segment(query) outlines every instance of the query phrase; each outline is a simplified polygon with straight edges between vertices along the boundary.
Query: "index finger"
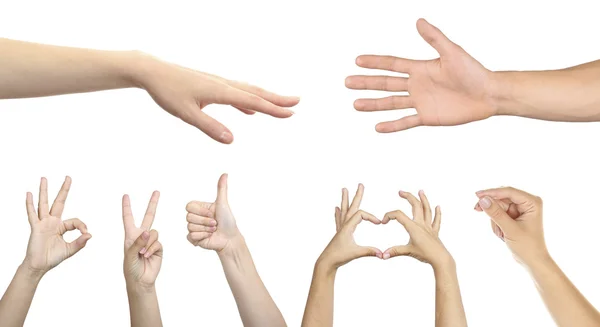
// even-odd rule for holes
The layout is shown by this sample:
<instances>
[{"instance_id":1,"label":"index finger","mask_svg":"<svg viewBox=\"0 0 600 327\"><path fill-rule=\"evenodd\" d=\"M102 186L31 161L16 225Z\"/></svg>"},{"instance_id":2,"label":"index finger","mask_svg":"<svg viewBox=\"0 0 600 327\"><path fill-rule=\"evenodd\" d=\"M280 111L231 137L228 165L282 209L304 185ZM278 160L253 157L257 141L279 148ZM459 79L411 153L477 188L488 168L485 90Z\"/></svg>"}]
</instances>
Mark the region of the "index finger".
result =
<instances>
[{"instance_id":1,"label":"index finger","mask_svg":"<svg viewBox=\"0 0 600 327\"><path fill-rule=\"evenodd\" d=\"M476 192L476 195L480 198L485 196L489 196L497 200L509 199L509 200L518 205L522 205L531 202L535 199L535 196L521 190L510 187L504 187L500 188L496 188L484 190Z\"/></svg>"},{"instance_id":2,"label":"index finger","mask_svg":"<svg viewBox=\"0 0 600 327\"><path fill-rule=\"evenodd\" d=\"M122 208L123 222L125 230L136 227L135 226L134 220L133 216L130 203L130 199L128 195L124 194L122 200Z\"/></svg>"},{"instance_id":3,"label":"index finger","mask_svg":"<svg viewBox=\"0 0 600 327\"><path fill-rule=\"evenodd\" d=\"M154 220L160 194L158 191L154 191L149 202L141 227L144 230L150 230Z\"/></svg>"},{"instance_id":4,"label":"index finger","mask_svg":"<svg viewBox=\"0 0 600 327\"><path fill-rule=\"evenodd\" d=\"M59 218L61 218L64 208L65 204L70 188L72 182L70 177L66 176L64 183L63 183L59 192L50 210L50 215Z\"/></svg>"},{"instance_id":5,"label":"index finger","mask_svg":"<svg viewBox=\"0 0 600 327\"><path fill-rule=\"evenodd\" d=\"M216 98L215 102L218 104L227 104L232 106L245 108L245 109L263 113L279 118L287 118L293 115L293 111L274 104L258 96L237 88L227 85Z\"/></svg>"},{"instance_id":6,"label":"index finger","mask_svg":"<svg viewBox=\"0 0 600 327\"><path fill-rule=\"evenodd\" d=\"M356 58L356 64L361 67L371 69L376 69L392 71L402 73L410 73L411 68L419 61L402 58L392 56L372 55L362 55Z\"/></svg>"}]
</instances>

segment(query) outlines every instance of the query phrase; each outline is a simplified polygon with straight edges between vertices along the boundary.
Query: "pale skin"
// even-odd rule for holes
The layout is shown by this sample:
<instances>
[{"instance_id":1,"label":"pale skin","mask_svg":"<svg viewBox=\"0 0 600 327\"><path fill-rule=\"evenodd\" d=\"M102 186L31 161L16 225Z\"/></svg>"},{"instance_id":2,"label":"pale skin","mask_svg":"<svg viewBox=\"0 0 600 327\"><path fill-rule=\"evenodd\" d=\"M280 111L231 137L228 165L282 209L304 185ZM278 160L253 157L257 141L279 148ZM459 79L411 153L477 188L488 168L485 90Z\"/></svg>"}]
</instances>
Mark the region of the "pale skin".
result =
<instances>
[{"instance_id":1,"label":"pale skin","mask_svg":"<svg viewBox=\"0 0 600 327\"><path fill-rule=\"evenodd\" d=\"M479 200L475 207L476 211L484 211L491 219L492 231L506 244L516 260L525 267L532 277L543 300L554 320L559 327L591 327L600 325L600 314L578 290L572 283L552 258L546 248L543 227L543 206L541 198L510 187L491 189L476 192Z\"/></svg>"},{"instance_id":2,"label":"pale skin","mask_svg":"<svg viewBox=\"0 0 600 327\"><path fill-rule=\"evenodd\" d=\"M136 87L146 90L156 103L166 111L199 129L210 137L219 142L228 144L233 142L233 134L228 128L205 113L203 109L210 104L218 104L229 105L247 114L262 113L278 118L288 118L294 113L289 109L299 103L299 98L279 95L255 86L172 64L137 51L105 51L38 44L0 38L0 99L37 97Z\"/></svg>"},{"instance_id":3,"label":"pale skin","mask_svg":"<svg viewBox=\"0 0 600 327\"><path fill-rule=\"evenodd\" d=\"M26 206L31 232L25 258L16 273L11 283L0 301L0 327L12 327L23 326L39 282L46 273L84 248L91 236L88 232L87 226L80 220L76 218L61 220L65 204L71 185L71 178L67 176L53 204L49 208L48 199L47 182L46 178L42 178L40 183L39 200L37 212L34 206L32 193L26 193ZM64 240L63 236L66 232L78 230L81 234L77 239L69 243Z\"/></svg>"},{"instance_id":4,"label":"pale skin","mask_svg":"<svg viewBox=\"0 0 600 327\"><path fill-rule=\"evenodd\" d=\"M123 266L126 283L130 309L131 327L162 327L162 323L155 286L155 282L160 271L163 255L163 246L158 240L158 231L151 229L156 213L160 194L156 190L152 195L140 227L136 226L131 209L130 199L128 195L124 195L122 200L123 222L125 231L124 254L124 262Z\"/></svg>"},{"instance_id":5,"label":"pale skin","mask_svg":"<svg viewBox=\"0 0 600 327\"><path fill-rule=\"evenodd\" d=\"M256 269L249 250L243 237L238 228L227 198L227 174L223 174L218 181L217 196L214 202L191 201L186 205L188 228L189 232L187 238L192 245L216 252L221 262L227 280L235 299L242 322L245 327L282 327L287 326L283 316L264 285Z\"/></svg>"},{"instance_id":6,"label":"pale skin","mask_svg":"<svg viewBox=\"0 0 600 327\"><path fill-rule=\"evenodd\" d=\"M423 19L418 19L417 29L422 38L437 51L440 57L432 60L414 60L390 56L372 55L361 55L356 60L357 65L364 68L383 70L407 75L405 76L380 76L360 75L347 77L345 83L348 88L359 90L377 90L400 93L377 99L359 99L354 102L355 109L361 111L373 111L415 109L416 113L407 115L397 120L379 123L376 127L377 132L386 133L401 131L420 126L447 126L458 125L485 119L495 115L512 115L552 121L600 121L600 60L565 69L549 71L495 72L487 69L458 45L449 40L440 30Z\"/></svg>"},{"instance_id":7,"label":"pale skin","mask_svg":"<svg viewBox=\"0 0 600 327\"><path fill-rule=\"evenodd\" d=\"M375 224L381 224L380 220L371 214L359 209L364 193L364 186L360 183L352 203L349 203L348 190L343 188L341 206L335 208L336 234L320 256L315 265L312 281L302 322L302 327L326 327L333 326L334 292L335 279L338 268L357 258L366 257L374 257L383 258L383 253L378 248L367 246L360 246L355 242L353 234L361 221L365 220Z\"/></svg>"},{"instance_id":8,"label":"pale skin","mask_svg":"<svg viewBox=\"0 0 600 327\"><path fill-rule=\"evenodd\" d=\"M413 219L409 218L405 213L399 210L386 213L381 222L386 225L390 220L397 220L406 229L410 237L408 244L391 247L382 253L384 259L397 256L410 256L422 262L430 264L433 268L436 284L435 327L452 327L467 326L466 317L462 301L454 260L439 238L439 232L441 224L441 210L439 206L435 208L435 215L432 219L432 211L428 199L423 191L419 191L418 199L410 193L399 191L399 195L411 204Z\"/></svg>"}]
</instances>

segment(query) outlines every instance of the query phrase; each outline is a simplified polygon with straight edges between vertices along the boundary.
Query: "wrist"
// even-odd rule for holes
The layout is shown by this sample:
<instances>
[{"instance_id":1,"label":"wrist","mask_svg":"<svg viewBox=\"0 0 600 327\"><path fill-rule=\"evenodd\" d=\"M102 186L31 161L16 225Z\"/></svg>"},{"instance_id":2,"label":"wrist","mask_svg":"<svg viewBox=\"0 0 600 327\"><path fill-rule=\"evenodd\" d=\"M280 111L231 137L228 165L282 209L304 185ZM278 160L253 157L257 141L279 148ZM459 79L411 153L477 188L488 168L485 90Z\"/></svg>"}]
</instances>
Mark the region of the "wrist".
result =
<instances>
[{"instance_id":1,"label":"wrist","mask_svg":"<svg viewBox=\"0 0 600 327\"><path fill-rule=\"evenodd\" d=\"M531 259L520 261L520 262L530 273L535 271L541 268L545 268L556 265L556 264L553 259L550 255L549 253L546 253L542 255L539 255Z\"/></svg>"},{"instance_id":2,"label":"wrist","mask_svg":"<svg viewBox=\"0 0 600 327\"><path fill-rule=\"evenodd\" d=\"M47 271L42 270L33 268L24 261L19 267L17 270L17 274L28 281L32 283L39 283L39 282L45 274Z\"/></svg>"},{"instance_id":3,"label":"wrist","mask_svg":"<svg viewBox=\"0 0 600 327\"><path fill-rule=\"evenodd\" d=\"M155 285L154 283L150 284L142 283L141 282L126 278L126 286L128 293L142 296L143 295L151 294L155 293Z\"/></svg>"},{"instance_id":4,"label":"wrist","mask_svg":"<svg viewBox=\"0 0 600 327\"><path fill-rule=\"evenodd\" d=\"M448 253L445 253L445 254L438 256L435 261L431 263L433 269L435 273L444 272L449 272L456 271L456 265L455 261L452 256Z\"/></svg>"},{"instance_id":5,"label":"wrist","mask_svg":"<svg viewBox=\"0 0 600 327\"><path fill-rule=\"evenodd\" d=\"M518 114L512 111L510 104L513 98L512 91L513 82L510 81L511 72L499 71L491 71L489 77L490 82L489 93L488 95L494 109L495 115L508 115L515 116Z\"/></svg>"},{"instance_id":6,"label":"wrist","mask_svg":"<svg viewBox=\"0 0 600 327\"><path fill-rule=\"evenodd\" d=\"M238 231L236 235L230 239L226 246L223 249L216 251L218 255L221 259L227 259L233 257L239 256L241 252L247 251L247 247L244 236Z\"/></svg>"},{"instance_id":7,"label":"wrist","mask_svg":"<svg viewBox=\"0 0 600 327\"><path fill-rule=\"evenodd\" d=\"M337 271L338 267L330 261L327 257L321 256L317 259L317 260L315 264L314 273L315 275L328 276L335 276L335 275Z\"/></svg>"},{"instance_id":8,"label":"wrist","mask_svg":"<svg viewBox=\"0 0 600 327\"><path fill-rule=\"evenodd\" d=\"M141 51L130 51L126 53L124 65L125 78L130 82L131 86L143 89L146 89L150 78L155 74L153 74L156 70L160 61L154 57Z\"/></svg>"}]
</instances>

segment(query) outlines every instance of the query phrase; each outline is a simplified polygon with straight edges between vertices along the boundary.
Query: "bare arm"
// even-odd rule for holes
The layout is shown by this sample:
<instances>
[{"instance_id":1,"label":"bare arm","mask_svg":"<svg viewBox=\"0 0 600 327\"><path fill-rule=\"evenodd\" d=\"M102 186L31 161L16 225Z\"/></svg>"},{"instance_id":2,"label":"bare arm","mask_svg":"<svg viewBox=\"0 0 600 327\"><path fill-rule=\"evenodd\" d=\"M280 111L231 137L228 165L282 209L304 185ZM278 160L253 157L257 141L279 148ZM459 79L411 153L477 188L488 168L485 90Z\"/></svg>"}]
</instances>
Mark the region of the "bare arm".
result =
<instances>
[{"instance_id":1,"label":"bare arm","mask_svg":"<svg viewBox=\"0 0 600 327\"><path fill-rule=\"evenodd\" d=\"M18 327L23 326L37 287L42 277L40 273L27 268L25 265L20 265L13 279L0 302L0 327Z\"/></svg>"},{"instance_id":2,"label":"bare arm","mask_svg":"<svg viewBox=\"0 0 600 327\"><path fill-rule=\"evenodd\" d=\"M592 327L600 325L600 314L579 291L551 258L547 257L528 264L528 269L535 282L537 288L546 306L559 327L575 326L578 327Z\"/></svg>"},{"instance_id":3,"label":"bare arm","mask_svg":"<svg viewBox=\"0 0 600 327\"><path fill-rule=\"evenodd\" d=\"M227 199L227 175L223 174L219 179L217 197L214 202L208 202L192 201L186 205L188 226L188 241L194 245L210 250L216 251L222 264L225 275L234 297L244 326L249 327L286 327L286 323L280 311L268 292L257 271L244 238L237 227L236 221Z\"/></svg>"},{"instance_id":4,"label":"bare arm","mask_svg":"<svg viewBox=\"0 0 600 327\"><path fill-rule=\"evenodd\" d=\"M302 323L301 327L333 326L334 292L334 286L337 269L320 260L316 263Z\"/></svg>"},{"instance_id":5,"label":"bare arm","mask_svg":"<svg viewBox=\"0 0 600 327\"><path fill-rule=\"evenodd\" d=\"M509 115L526 117L545 120L579 122L600 120L600 60L565 69L546 71L514 72L495 72L491 74L492 95L499 115Z\"/></svg>"},{"instance_id":6,"label":"bare arm","mask_svg":"<svg viewBox=\"0 0 600 327\"><path fill-rule=\"evenodd\" d=\"M299 98L281 96L248 84L197 71L166 62L137 51L105 51L55 46L18 41L0 38L0 99L36 97L134 87L145 89L160 107L169 113L198 128L212 138L223 143L233 143L233 135L225 126L202 111L205 106L216 103L230 105L249 115L259 112L279 118L288 118L294 113L287 108L294 106L299 102Z\"/></svg>"},{"instance_id":7,"label":"bare arm","mask_svg":"<svg viewBox=\"0 0 600 327\"><path fill-rule=\"evenodd\" d=\"M509 188L486 189L477 193L480 200L475 210L483 211L491 218L494 233L505 242L515 257L530 273L542 298L556 323L560 327L591 327L600 325L600 314L575 287L552 259L546 248L543 231L543 204L540 198L520 190Z\"/></svg>"},{"instance_id":8,"label":"bare arm","mask_svg":"<svg viewBox=\"0 0 600 327\"><path fill-rule=\"evenodd\" d=\"M134 52L104 51L55 46L18 41L0 38L0 47L2 55L0 57L0 98L21 98L45 96L133 87L132 73L135 61L141 54Z\"/></svg>"},{"instance_id":9,"label":"bare arm","mask_svg":"<svg viewBox=\"0 0 600 327\"><path fill-rule=\"evenodd\" d=\"M455 264L453 260L448 260L448 262L438 267L434 268L434 272L436 283L436 327L440 327L467 326L465 313L462 301L456 270Z\"/></svg>"},{"instance_id":10,"label":"bare arm","mask_svg":"<svg viewBox=\"0 0 600 327\"><path fill-rule=\"evenodd\" d=\"M221 261L225 275L237 305L240 316L244 326L249 327L279 327L287 325L281 313L262 281L256 269L249 250L242 236L233 241L230 249L219 252L219 258Z\"/></svg>"},{"instance_id":11,"label":"bare arm","mask_svg":"<svg viewBox=\"0 0 600 327\"><path fill-rule=\"evenodd\" d=\"M359 223L364 220L377 224L382 223L376 217L359 209L364 192L364 186L360 183L353 201L349 204L348 190L343 188L341 206L335 209L336 233L319 258L316 264L301 327L333 327L334 289L335 276L338 268L353 260L363 257L376 257L382 260L383 254L379 249L368 246L360 246L356 244L353 235Z\"/></svg>"}]
</instances>

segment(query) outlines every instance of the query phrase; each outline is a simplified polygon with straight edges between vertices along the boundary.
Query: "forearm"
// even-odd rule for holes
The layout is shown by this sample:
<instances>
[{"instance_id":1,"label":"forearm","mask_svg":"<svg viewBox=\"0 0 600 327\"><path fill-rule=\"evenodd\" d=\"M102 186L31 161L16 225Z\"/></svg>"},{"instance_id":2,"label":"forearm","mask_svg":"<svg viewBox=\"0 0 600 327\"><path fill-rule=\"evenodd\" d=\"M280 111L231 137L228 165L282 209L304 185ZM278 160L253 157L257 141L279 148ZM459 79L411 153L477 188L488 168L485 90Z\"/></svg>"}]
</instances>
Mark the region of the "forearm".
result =
<instances>
[{"instance_id":1,"label":"forearm","mask_svg":"<svg viewBox=\"0 0 600 327\"><path fill-rule=\"evenodd\" d=\"M134 283L127 282L127 289L130 311L130 319L132 327L162 327L160 311L155 287L143 287Z\"/></svg>"},{"instance_id":2,"label":"forearm","mask_svg":"<svg viewBox=\"0 0 600 327\"><path fill-rule=\"evenodd\" d=\"M600 121L600 60L565 69L548 71L510 72L495 72L491 74L491 94L499 115L512 115L552 121Z\"/></svg>"},{"instance_id":3,"label":"forearm","mask_svg":"<svg viewBox=\"0 0 600 327\"><path fill-rule=\"evenodd\" d=\"M600 314L585 298L577 289L554 261L549 256L528 265L528 269L536 284L537 289L556 323L560 327L591 327L600 325Z\"/></svg>"},{"instance_id":4,"label":"forearm","mask_svg":"<svg viewBox=\"0 0 600 327\"><path fill-rule=\"evenodd\" d=\"M11 283L0 301L0 327L12 327L23 326L28 312L34 296L35 292L43 274L39 272L32 271L21 265L18 269Z\"/></svg>"},{"instance_id":5,"label":"forearm","mask_svg":"<svg viewBox=\"0 0 600 327\"><path fill-rule=\"evenodd\" d=\"M234 297L244 326L249 327L274 327L287 326L281 313L265 287L256 269L248 248L243 237L241 236L233 240L230 248L219 253L219 257L221 261L225 275Z\"/></svg>"},{"instance_id":6,"label":"forearm","mask_svg":"<svg viewBox=\"0 0 600 327\"><path fill-rule=\"evenodd\" d=\"M454 260L450 259L448 261L434 268L434 272L436 283L436 308L435 327L466 327L467 323L459 286Z\"/></svg>"},{"instance_id":7,"label":"forearm","mask_svg":"<svg viewBox=\"0 0 600 327\"><path fill-rule=\"evenodd\" d=\"M105 51L55 46L18 41L0 38L0 99L34 97L105 90L131 87L135 86L136 68L143 55L133 51Z\"/></svg>"},{"instance_id":8,"label":"forearm","mask_svg":"<svg viewBox=\"0 0 600 327\"><path fill-rule=\"evenodd\" d=\"M328 265L317 260L314 271L311 285L301 327L310 327L333 326L334 289L335 278L337 270Z\"/></svg>"}]
</instances>

